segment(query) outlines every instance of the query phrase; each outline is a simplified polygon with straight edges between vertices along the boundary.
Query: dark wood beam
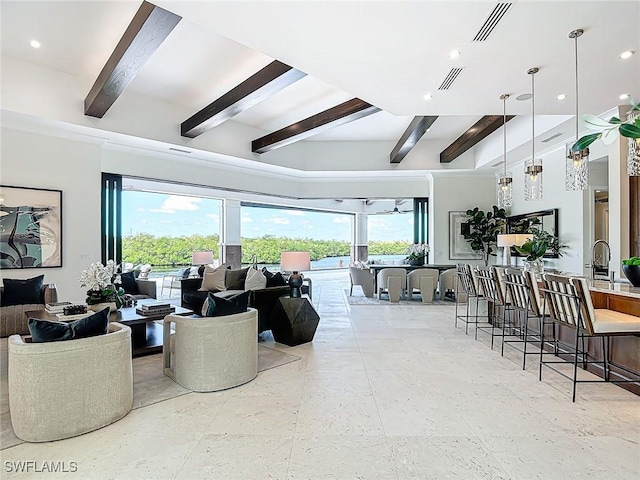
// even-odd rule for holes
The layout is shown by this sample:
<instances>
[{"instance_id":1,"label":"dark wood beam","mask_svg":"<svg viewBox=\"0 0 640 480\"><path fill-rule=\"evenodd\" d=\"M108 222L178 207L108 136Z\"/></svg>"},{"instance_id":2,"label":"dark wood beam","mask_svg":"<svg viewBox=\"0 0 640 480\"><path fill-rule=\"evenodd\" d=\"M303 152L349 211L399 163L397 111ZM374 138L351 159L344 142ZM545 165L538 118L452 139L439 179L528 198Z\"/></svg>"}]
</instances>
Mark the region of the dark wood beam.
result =
<instances>
[{"instance_id":1,"label":"dark wood beam","mask_svg":"<svg viewBox=\"0 0 640 480\"><path fill-rule=\"evenodd\" d=\"M378 112L380 109L358 98L354 98L341 104L276 131L260 138L252 141L252 151L255 153L264 153L324 132L332 128L336 127Z\"/></svg>"},{"instance_id":2,"label":"dark wood beam","mask_svg":"<svg viewBox=\"0 0 640 480\"><path fill-rule=\"evenodd\" d=\"M483 117L444 150L440 153L440 163L449 163L474 146L503 125L503 115L490 115ZM515 116L506 116L506 122L510 121Z\"/></svg>"},{"instance_id":3,"label":"dark wood beam","mask_svg":"<svg viewBox=\"0 0 640 480\"><path fill-rule=\"evenodd\" d=\"M193 138L218 125L249 108L304 77L305 73L276 60L271 63L216 100L181 124L181 135L186 137Z\"/></svg>"},{"instance_id":4,"label":"dark wood beam","mask_svg":"<svg viewBox=\"0 0 640 480\"><path fill-rule=\"evenodd\" d=\"M84 102L85 115L101 118L135 77L146 62L178 23L181 17L148 2L144 1L138 10L95 82Z\"/></svg>"},{"instance_id":5,"label":"dark wood beam","mask_svg":"<svg viewBox=\"0 0 640 480\"><path fill-rule=\"evenodd\" d=\"M411 122L390 154L390 163L400 163L403 159L411 150L436 120L439 116L416 116Z\"/></svg>"}]
</instances>

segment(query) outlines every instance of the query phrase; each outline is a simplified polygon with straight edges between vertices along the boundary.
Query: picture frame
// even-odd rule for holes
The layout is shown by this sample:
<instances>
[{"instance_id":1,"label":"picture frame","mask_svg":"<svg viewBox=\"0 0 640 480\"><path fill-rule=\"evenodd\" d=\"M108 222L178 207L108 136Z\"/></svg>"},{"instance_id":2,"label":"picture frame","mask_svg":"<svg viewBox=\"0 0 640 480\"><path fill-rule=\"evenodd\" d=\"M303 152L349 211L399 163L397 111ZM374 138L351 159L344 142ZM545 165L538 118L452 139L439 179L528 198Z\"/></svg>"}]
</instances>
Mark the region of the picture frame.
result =
<instances>
[{"instance_id":1,"label":"picture frame","mask_svg":"<svg viewBox=\"0 0 640 480\"><path fill-rule=\"evenodd\" d=\"M0 208L2 212L0 219L0 269L55 268L62 267L62 190L0 185Z\"/></svg>"},{"instance_id":2,"label":"picture frame","mask_svg":"<svg viewBox=\"0 0 640 480\"><path fill-rule=\"evenodd\" d=\"M449 259L454 260L481 260L483 257L481 253L474 252L469 243L462 234L462 223L468 219L468 216L465 211L449 211Z\"/></svg>"}]
</instances>

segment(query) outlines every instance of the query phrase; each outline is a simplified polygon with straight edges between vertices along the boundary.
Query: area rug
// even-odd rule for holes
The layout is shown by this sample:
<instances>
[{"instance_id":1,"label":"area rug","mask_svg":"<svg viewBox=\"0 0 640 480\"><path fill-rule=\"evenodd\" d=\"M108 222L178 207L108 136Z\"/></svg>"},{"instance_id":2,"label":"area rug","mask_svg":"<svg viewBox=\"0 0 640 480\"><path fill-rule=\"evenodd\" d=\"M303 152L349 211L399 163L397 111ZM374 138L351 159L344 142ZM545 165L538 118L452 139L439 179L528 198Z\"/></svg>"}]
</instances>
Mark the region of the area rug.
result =
<instances>
[{"instance_id":1,"label":"area rug","mask_svg":"<svg viewBox=\"0 0 640 480\"><path fill-rule=\"evenodd\" d=\"M454 305L454 302L446 300L445 301L434 299L432 303L423 303L420 294L413 294L413 298L411 300L407 299L401 299L399 303L391 303L387 294L382 294L381 299L378 299L376 295L371 298L366 297L362 292L358 292L354 290L353 295L349 296L349 289L345 289L344 291L346 299L349 305L359 306L361 305L368 306L409 305L416 306L443 305L445 306Z\"/></svg>"},{"instance_id":2,"label":"area rug","mask_svg":"<svg viewBox=\"0 0 640 480\"><path fill-rule=\"evenodd\" d=\"M191 393L191 391L184 388L173 381L163 373L162 354L156 354L133 359L133 372L134 382L133 409L139 408ZM15 436L10 419L8 389L8 380L7 361L8 355L7 338L2 338L0 344L0 450L15 446L25 442ZM302 359L297 356L288 354L266 346L258 344L258 372L278 367Z\"/></svg>"}]
</instances>

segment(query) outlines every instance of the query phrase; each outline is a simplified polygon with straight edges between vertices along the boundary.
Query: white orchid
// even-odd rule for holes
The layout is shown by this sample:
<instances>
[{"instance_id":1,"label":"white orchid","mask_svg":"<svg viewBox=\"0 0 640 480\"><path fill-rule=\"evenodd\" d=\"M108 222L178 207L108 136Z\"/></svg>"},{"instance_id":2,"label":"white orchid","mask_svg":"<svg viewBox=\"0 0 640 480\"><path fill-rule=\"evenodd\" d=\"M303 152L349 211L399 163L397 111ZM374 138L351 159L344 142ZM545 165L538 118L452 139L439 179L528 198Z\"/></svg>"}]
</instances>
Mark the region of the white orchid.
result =
<instances>
[{"instance_id":1,"label":"white orchid","mask_svg":"<svg viewBox=\"0 0 640 480\"><path fill-rule=\"evenodd\" d=\"M627 120L623 121L617 117L613 117L607 121L599 117L592 114L586 114L582 115L582 123L591 130L598 133L588 134L580 138L570 149L574 152L578 152L586 148L592 143L601 138L606 145L613 143L619 135L624 137L637 139L640 138L640 117L637 116L637 112L640 111L640 104L636 104L631 98L631 108L628 114Z\"/></svg>"},{"instance_id":2,"label":"white orchid","mask_svg":"<svg viewBox=\"0 0 640 480\"><path fill-rule=\"evenodd\" d=\"M82 271L80 276L79 281L81 287L87 287L91 290L98 291L106 288L114 283L119 283L120 281L119 275L116 275L117 265L113 260L108 260L106 266L99 262L94 262L86 269Z\"/></svg>"},{"instance_id":3,"label":"white orchid","mask_svg":"<svg viewBox=\"0 0 640 480\"><path fill-rule=\"evenodd\" d=\"M429 244L412 244L407 248L406 252L409 260L416 260L424 258L430 250Z\"/></svg>"}]
</instances>

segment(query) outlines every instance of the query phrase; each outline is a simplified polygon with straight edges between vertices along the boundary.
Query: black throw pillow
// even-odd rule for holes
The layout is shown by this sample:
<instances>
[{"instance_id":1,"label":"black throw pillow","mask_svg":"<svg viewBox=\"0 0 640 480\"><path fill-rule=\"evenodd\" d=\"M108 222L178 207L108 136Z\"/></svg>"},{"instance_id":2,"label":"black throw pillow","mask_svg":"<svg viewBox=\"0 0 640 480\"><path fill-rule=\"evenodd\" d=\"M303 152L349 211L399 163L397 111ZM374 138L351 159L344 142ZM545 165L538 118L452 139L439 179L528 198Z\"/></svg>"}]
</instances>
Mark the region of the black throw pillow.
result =
<instances>
[{"instance_id":1,"label":"black throw pillow","mask_svg":"<svg viewBox=\"0 0 640 480\"><path fill-rule=\"evenodd\" d=\"M7 278L3 279L4 288L1 300L1 306L6 306L28 304L43 304L42 290L44 275L40 275L29 279L11 279Z\"/></svg>"},{"instance_id":2,"label":"black throw pillow","mask_svg":"<svg viewBox=\"0 0 640 480\"><path fill-rule=\"evenodd\" d=\"M28 327L31 334L33 343L37 343L69 340L106 334L108 330L109 318L110 309L107 307L87 317L86 317L67 323L31 318L28 321Z\"/></svg>"},{"instance_id":3,"label":"black throw pillow","mask_svg":"<svg viewBox=\"0 0 640 480\"><path fill-rule=\"evenodd\" d=\"M248 271L249 267L243 269L237 270L227 270L225 276L225 286L227 290L244 290L244 285Z\"/></svg>"},{"instance_id":4,"label":"black throw pillow","mask_svg":"<svg viewBox=\"0 0 640 480\"><path fill-rule=\"evenodd\" d=\"M284 278L280 272L278 272L269 277L271 278L267 277L267 282L266 286L267 288L272 287L284 286L288 285Z\"/></svg>"},{"instance_id":5,"label":"black throw pillow","mask_svg":"<svg viewBox=\"0 0 640 480\"><path fill-rule=\"evenodd\" d=\"M208 307L206 313L207 317L223 316L230 315L247 311L250 291L244 292L229 298L224 298L218 297L211 293L208 294Z\"/></svg>"},{"instance_id":6,"label":"black throw pillow","mask_svg":"<svg viewBox=\"0 0 640 480\"><path fill-rule=\"evenodd\" d=\"M135 278L135 273L132 271L120 274L121 281L121 285L124 290L126 294L136 295L139 294L139 290L138 285Z\"/></svg>"}]
</instances>

